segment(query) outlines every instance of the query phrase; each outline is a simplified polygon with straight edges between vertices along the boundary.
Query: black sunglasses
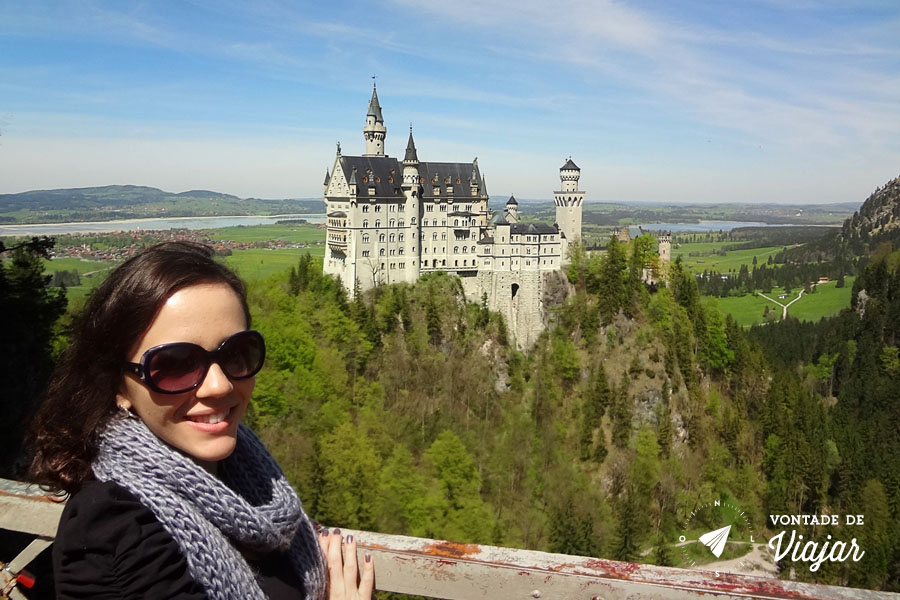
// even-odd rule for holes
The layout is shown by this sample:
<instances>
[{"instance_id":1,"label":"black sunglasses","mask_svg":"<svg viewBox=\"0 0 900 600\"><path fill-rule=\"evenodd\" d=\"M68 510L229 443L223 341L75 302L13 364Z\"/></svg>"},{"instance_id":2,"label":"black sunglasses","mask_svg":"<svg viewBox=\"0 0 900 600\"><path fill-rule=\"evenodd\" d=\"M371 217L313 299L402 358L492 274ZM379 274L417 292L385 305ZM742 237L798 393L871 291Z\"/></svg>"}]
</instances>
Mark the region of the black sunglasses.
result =
<instances>
[{"instance_id":1,"label":"black sunglasses","mask_svg":"<svg viewBox=\"0 0 900 600\"><path fill-rule=\"evenodd\" d=\"M255 330L243 330L225 339L214 351L209 351L198 345L186 342L167 343L150 348L142 356L139 363L126 362L126 371L137 375L147 387L156 392L164 394L175 394L187 392L200 386L205 378L212 363L215 362L230 379L239 380L252 377L262 368L265 357L265 342L261 333Z\"/></svg>"}]
</instances>

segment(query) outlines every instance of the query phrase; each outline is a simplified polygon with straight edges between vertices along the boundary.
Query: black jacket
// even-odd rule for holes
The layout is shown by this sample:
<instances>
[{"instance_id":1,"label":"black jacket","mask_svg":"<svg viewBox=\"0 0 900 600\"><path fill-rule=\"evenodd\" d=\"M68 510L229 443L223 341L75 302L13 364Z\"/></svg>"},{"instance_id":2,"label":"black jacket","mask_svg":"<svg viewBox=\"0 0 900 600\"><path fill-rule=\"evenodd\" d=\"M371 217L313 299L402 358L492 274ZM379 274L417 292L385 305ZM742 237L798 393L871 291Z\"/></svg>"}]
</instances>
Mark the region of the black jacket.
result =
<instances>
[{"instance_id":1,"label":"black jacket","mask_svg":"<svg viewBox=\"0 0 900 600\"><path fill-rule=\"evenodd\" d=\"M57 599L161 599L194 600L207 598L203 586L192 579L186 560L175 540L163 527L149 508L145 507L133 494L117 484L91 480L86 482L81 490L70 498L61 518L53 551L54 575ZM257 580L264 593L271 599L302 598L302 584L293 572L285 555L272 554L248 562L257 574Z\"/></svg>"}]
</instances>

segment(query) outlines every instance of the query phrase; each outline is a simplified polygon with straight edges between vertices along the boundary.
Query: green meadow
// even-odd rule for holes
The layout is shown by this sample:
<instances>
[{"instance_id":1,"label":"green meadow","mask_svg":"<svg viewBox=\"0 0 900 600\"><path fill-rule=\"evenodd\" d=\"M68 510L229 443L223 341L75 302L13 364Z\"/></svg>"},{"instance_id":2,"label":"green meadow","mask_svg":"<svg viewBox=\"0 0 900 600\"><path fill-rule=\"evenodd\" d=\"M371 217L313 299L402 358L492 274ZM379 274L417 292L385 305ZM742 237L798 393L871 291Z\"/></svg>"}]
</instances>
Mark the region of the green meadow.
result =
<instances>
[{"instance_id":1,"label":"green meadow","mask_svg":"<svg viewBox=\"0 0 900 600\"><path fill-rule=\"evenodd\" d=\"M775 246L727 251L725 256L716 253L723 248L734 244L734 242L700 242L696 243L681 243L678 248L672 248L672 260L681 255L683 264L699 274L705 270L713 270L724 272L731 270L738 271L743 263L752 268L754 255L757 259L758 264L766 264L768 258L783 250L783 246Z\"/></svg>"},{"instance_id":2,"label":"green meadow","mask_svg":"<svg viewBox=\"0 0 900 600\"><path fill-rule=\"evenodd\" d=\"M211 240L228 240L240 243L276 240L292 243L325 241L325 230L313 225L275 225L239 226L210 230L206 232Z\"/></svg>"},{"instance_id":3,"label":"green meadow","mask_svg":"<svg viewBox=\"0 0 900 600\"><path fill-rule=\"evenodd\" d=\"M832 316L849 307L854 277L845 277L845 287L837 288L834 282L818 285L815 293L806 293L788 308L789 317L804 321L817 321L823 317ZM774 303L756 294L749 295L717 298L717 307L722 314L731 314L738 324L745 326L764 322L763 316L766 306L775 313L776 320L781 318L782 308ZM797 291L791 293L787 299L779 301L785 304L797 297ZM778 289L767 296L778 300Z\"/></svg>"}]
</instances>

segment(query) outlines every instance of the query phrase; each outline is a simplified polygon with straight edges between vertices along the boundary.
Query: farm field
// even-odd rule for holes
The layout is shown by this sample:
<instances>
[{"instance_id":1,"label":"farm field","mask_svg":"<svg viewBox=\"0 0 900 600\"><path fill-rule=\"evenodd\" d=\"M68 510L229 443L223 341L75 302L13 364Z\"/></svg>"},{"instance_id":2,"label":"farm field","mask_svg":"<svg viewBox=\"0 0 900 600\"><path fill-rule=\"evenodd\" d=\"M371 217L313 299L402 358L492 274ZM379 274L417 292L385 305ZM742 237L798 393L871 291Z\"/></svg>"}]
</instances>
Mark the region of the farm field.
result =
<instances>
[{"instance_id":1,"label":"farm field","mask_svg":"<svg viewBox=\"0 0 900 600\"><path fill-rule=\"evenodd\" d=\"M790 317L805 321L817 321L823 317L831 316L850 306L850 300L854 277L846 277L844 288L837 288L834 282L818 285L815 293L802 295L801 299L790 305L788 312ZM761 296L748 294L744 296L717 298L717 307L722 314L731 314L738 324L746 327L756 323L762 323L766 306L775 313L775 318L781 319L782 308ZM795 291L781 303L786 303L796 298L797 292ZM778 291L774 290L769 296L777 299Z\"/></svg>"},{"instance_id":2,"label":"farm field","mask_svg":"<svg viewBox=\"0 0 900 600\"><path fill-rule=\"evenodd\" d=\"M263 279L273 274L283 272L296 265L302 255L308 253L315 258L324 258L324 245L315 247L296 249L278 249L274 250L266 249L237 250L225 260L227 265L237 271L241 278L247 280Z\"/></svg>"},{"instance_id":3,"label":"farm field","mask_svg":"<svg viewBox=\"0 0 900 600\"><path fill-rule=\"evenodd\" d=\"M743 263L751 269L754 255L757 259L758 264L766 264L768 258L783 250L783 246L774 246L750 249L732 250L727 252L725 257L715 253L725 246L731 245L735 242L698 242L696 243L681 243L678 248L672 248L672 259L682 256L683 264L695 272L700 273L706 270L713 270L725 272L733 269L737 271Z\"/></svg>"},{"instance_id":4,"label":"farm field","mask_svg":"<svg viewBox=\"0 0 900 600\"><path fill-rule=\"evenodd\" d=\"M315 225L276 225L240 226L216 229L206 231L209 238L216 240L228 240L240 243L273 240L277 240L292 243L325 241L325 230Z\"/></svg>"}]
</instances>

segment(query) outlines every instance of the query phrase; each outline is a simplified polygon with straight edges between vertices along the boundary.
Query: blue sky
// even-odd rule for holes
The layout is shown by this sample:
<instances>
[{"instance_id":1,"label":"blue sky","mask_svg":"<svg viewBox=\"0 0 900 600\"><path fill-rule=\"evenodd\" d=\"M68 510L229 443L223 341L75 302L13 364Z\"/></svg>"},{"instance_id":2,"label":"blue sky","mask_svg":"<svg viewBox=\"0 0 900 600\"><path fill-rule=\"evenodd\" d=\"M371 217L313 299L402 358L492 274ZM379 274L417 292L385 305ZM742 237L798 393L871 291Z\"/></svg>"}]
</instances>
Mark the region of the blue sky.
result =
<instances>
[{"instance_id":1,"label":"blue sky","mask_svg":"<svg viewBox=\"0 0 900 600\"><path fill-rule=\"evenodd\" d=\"M900 174L900 5L896 1L850 2L819 0L624 2L605 0L475 0L351 2L213 1L156 2L0 1L0 192L115 184L149 185L172 191L211 189L247 197L317 197L339 140L346 155L364 153L362 131L374 73L388 130L387 153L402 156L411 122L421 160L469 161L477 156L493 197L550 198L559 183L558 169L569 155L580 165L588 201L859 203L877 186Z\"/></svg>"}]
</instances>

